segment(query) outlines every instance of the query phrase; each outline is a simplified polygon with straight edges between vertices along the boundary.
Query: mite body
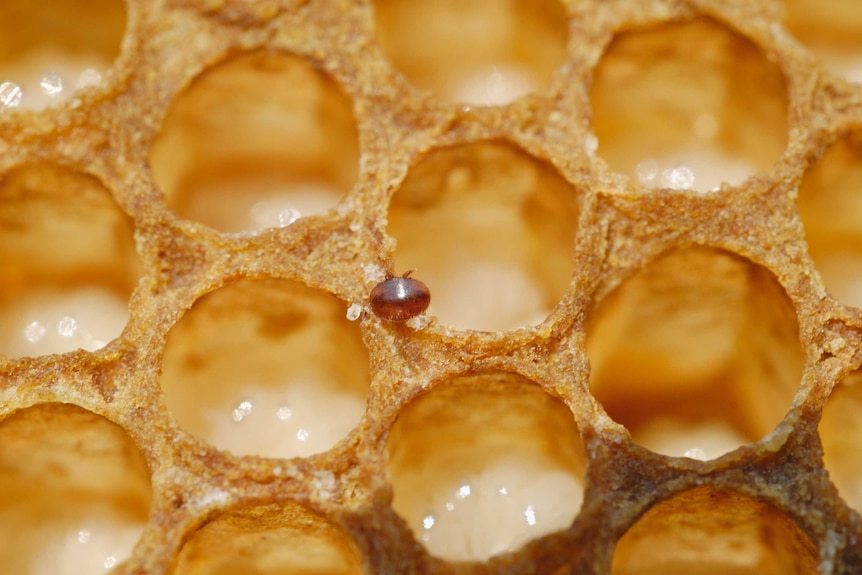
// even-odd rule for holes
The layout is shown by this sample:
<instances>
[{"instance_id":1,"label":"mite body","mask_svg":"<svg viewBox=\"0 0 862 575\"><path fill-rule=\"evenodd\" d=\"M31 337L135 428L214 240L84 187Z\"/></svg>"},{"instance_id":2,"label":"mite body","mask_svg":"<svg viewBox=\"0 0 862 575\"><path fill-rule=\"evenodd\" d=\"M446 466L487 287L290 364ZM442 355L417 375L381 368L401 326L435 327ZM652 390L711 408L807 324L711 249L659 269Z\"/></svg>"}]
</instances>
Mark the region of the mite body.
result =
<instances>
[{"instance_id":1,"label":"mite body","mask_svg":"<svg viewBox=\"0 0 862 575\"><path fill-rule=\"evenodd\" d=\"M377 284L372 290L370 296L370 304L373 312L382 319L392 322L402 322L422 314L430 304L430 292L427 286L421 281L408 277L411 272L407 272L401 277L393 277Z\"/></svg>"}]
</instances>

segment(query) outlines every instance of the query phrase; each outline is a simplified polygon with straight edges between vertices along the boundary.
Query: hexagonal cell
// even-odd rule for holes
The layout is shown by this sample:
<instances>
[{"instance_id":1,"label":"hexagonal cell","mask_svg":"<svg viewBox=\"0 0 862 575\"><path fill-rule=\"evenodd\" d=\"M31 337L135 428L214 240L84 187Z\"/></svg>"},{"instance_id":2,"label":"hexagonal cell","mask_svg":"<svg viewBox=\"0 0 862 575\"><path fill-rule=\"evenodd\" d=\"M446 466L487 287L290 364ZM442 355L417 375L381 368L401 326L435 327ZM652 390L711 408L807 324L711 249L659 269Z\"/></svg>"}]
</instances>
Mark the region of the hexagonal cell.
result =
<instances>
[{"instance_id":1,"label":"hexagonal cell","mask_svg":"<svg viewBox=\"0 0 862 575\"><path fill-rule=\"evenodd\" d=\"M51 353L61 353L78 349L95 350L120 335L128 319L128 300L142 272L142 266L136 253L132 221L119 207L101 183L92 177L49 164L32 164L20 167L0 176L0 279L4 287L0 299L0 352L12 357L35 356Z\"/></svg>"},{"instance_id":2,"label":"hexagonal cell","mask_svg":"<svg viewBox=\"0 0 862 575\"><path fill-rule=\"evenodd\" d=\"M862 370L857 370L846 377L833 391L824 408L819 430L824 452L824 462L832 481L836 486L842 498L857 511L862 512L862 461L858 456L862 443L862 424L858 416L862 411Z\"/></svg>"},{"instance_id":3,"label":"hexagonal cell","mask_svg":"<svg viewBox=\"0 0 862 575\"><path fill-rule=\"evenodd\" d=\"M255 505L227 512L209 520L189 537L181 549L172 575L318 575L360 575L364 573L360 553L354 541L340 528L319 515L295 503Z\"/></svg>"},{"instance_id":4,"label":"hexagonal cell","mask_svg":"<svg viewBox=\"0 0 862 575\"><path fill-rule=\"evenodd\" d=\"M694 573L701 575L813 575L818 573L819 556L816 547L788 516L769 504L741 495L703 487L684 492L649 509L617 542L612 569L613 575L682 575Z\"/></svg>"},{"instance_id":5,"label":"hexagonal cell","mask_svg":"<svg viewBox=\"0 0 862 575\"><path fill-rule=\"evenodd\" d=\"M738 184L755 172L768 170L784 151L787 139L787 117L788 96L784 78L778 67L769 61L754 43L712 20L697 19L620 32L607 49L596 70L590 93L593 111L593 126L599 142L598 154L614 169L644 186L705 191L717 189L723 182Z\"/></svg>"},{"instance_id":6,"label":"hexagonal cell","mask_svg":"<svg viewBox=\"0 0 862 575\"><path fill-rule=\"evenodd\" d=\"M363 416L370 378L367 352L363 345L358 325L346 319L344 302L291 280L241 280L201 297L170 331L166 343L161 383L168 404L181 426L216 446L239 455L251 454L274 457L304 456L325 451L347 435Z\"/></svg>"},{"instance_id":7,"label":"hexagonal cell","mask_svg":"<svg viewBox=\"0 0 862 575\"><path fill-rule=\"evenodd\" d=\"M449 560L484 560L496 554L514 550L530 540L570 526L580 508L583 496L584 450L572 414L564 404L527 379L511 373L492 373L452 378L411 402L400 414L388 437L389 470L394 490L393 507L431 554Z\"/></svg>"},{"instance_id":8,"label":"hexagonal cell","mask_svg":"<svg viewBox=\"0 0 862 575\"><path fill-rule=\"evenodd\" d=\"M15 412L0 423L0 540L0 555L4 572L22 575L76 575L80 573L105 573L130 555L148 519L151 493L150 477L145 460L123 429L101 417L77 407L64 404L45 404Z\"/></svg>"},{"instance_id":9,"label":"hexagonal cell","mask_svg":"<svg viewBox=\"0 0 862 575\"><path fill-rule=\"evenodd\" d=\"M810 254L829 292L842 303L862 308L862 193L862 134L856 133L847 136L835 143L806 173L801 184L798 203Z\"/></svg>"},{"instance_id":10,"label":"hexagonal cell","mask_svg":"<svg viewBox=\"0 0 862 575\"><path fill-rule=\"evenodd\" d=\"M432 295L432 310L442 322L461 329L504 330L540 323L567 289L574 269L574 240L579 208L577 192L549 165L531 157L516 147L500 142L481 142L433 151L412 168L391 201L387 230L398 241L394 256L397 271L416 270L415 276L428 285Z\"/></svg>"},{"instance_id":11,"label":"hexagonal cell","mask_svg":"<svg viewBox=\"0 0 862 575\"><path fill-rule=\"evenodd\" d=\"M669 251L631 276L593 308L588 319L586 348L591 364L590 389L611 417L628 428L634 441L658 453L709 460L765 435L782 420L790 406L802 376L804 360L794 308L782 287L768 270L738 256L712 248L694 247Z\"/></svg>"},{"instance_id":12,"label":"hexagonal cell","mask_svg":"<svg viewBox=\"0 0 862 575\"><path fill-rule=\"evenodd\" d=\"M169 204L180 217L200 222L223 232L240 232L287 226L298 217L321 214L334 207L342 196L352 188L358 174L358 137L351 103L335 83L309 62L296 56L274 52L255 52L232 58L206 71L175 99L149 157L154 178L167 195Z\"/></svg>"},{"instance_id":13,"label":"hexagonal cell","mask_svg":"<svg viewBox=\"0 0 862 575\"><path fill-rule=\"evenodd\" d=\"M546 88L555 69L566 59L567 16L562 5L556 0L517 0L506 2L490 0L427 0L420 2L409 0L374 0L377 37L388 58L418 88L431 90L442 99L480 105L505 104L529 92Z\"/></svg>"},{"instance_id":14,"label":"hexagonal cell","mask_svg":"<svg viewBox=\"0 0 862 575\"><path fill-rule=\"evenodd\" d=\"M784 0L786 27L818 57L826 68L850 81L858 83L862 82L862 14L862 5L854 0Z\"/></svg>"},{"instance_id":15,"label":"hexagonal cell","mask_svg":"<svg viewBox=\"0 0 862 575\"><path fill-rule=\"evenodd\" d=\"M37 2L26 0L4 0L0 5L0 111L6 107L39 108L66 100L76 89L97 85L118 54L126 23L125 2L118 0L44 0Z\"/></svg>"}]
</instances>

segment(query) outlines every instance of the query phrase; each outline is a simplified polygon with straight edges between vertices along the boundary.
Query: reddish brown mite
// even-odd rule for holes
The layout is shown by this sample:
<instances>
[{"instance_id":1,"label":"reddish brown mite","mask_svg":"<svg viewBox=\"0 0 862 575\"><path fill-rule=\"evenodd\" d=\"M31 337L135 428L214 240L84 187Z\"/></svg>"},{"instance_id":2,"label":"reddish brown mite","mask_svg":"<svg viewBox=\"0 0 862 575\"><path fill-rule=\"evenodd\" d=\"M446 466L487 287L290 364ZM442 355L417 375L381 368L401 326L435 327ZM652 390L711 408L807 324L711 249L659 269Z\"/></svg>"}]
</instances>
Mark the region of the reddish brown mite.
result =
<instances>
[{"instance_id":1,"label":"reddish brown mite","mask_svg":"<svg viewBox=\"0 0 862 575\"><path fill-rule=\"evenodd\" d=\"M430 292L427 286L421 281L408 277L411 272L407 272L402 277L391 277L377 284L372 290L370 296L370 302L373 312L382 319L392 322L402 322L422 314L430 304Z\"/></svg>"}]
</instances>

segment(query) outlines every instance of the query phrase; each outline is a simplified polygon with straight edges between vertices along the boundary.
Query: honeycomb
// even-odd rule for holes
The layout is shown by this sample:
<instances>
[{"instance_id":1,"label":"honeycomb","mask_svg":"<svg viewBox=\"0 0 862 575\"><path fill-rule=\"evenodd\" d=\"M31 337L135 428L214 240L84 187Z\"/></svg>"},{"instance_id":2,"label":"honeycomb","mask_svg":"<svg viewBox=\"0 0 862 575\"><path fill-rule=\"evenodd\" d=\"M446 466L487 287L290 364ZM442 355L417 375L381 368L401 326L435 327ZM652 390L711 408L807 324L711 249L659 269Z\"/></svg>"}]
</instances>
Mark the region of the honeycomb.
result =
<instances>
[{"instance_id":1,"label":"honeycomb","mask_svg":"<svg viewBox=\"0 0 862 575\"><path fill-rule=\"evenodd\" d=\"M862 574L862 368L862 6L851 0L422 0L45 0L0 2L0 237L0 546L4 574L334 575L415 573L658 574ZM402 323L382 320L369 307L369 293L380 281L412 271L432 292L429 311Z\"/></svg>"}]
</instances>

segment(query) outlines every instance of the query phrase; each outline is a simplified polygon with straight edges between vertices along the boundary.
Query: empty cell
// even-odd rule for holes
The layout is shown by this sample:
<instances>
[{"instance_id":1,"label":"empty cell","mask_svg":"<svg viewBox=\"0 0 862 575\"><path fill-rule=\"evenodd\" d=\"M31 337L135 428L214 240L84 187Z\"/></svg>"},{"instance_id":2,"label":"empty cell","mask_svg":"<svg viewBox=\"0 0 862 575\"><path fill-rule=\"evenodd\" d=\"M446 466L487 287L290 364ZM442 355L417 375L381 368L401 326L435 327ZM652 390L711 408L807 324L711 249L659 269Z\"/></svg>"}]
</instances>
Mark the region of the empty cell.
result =
<instances>
[{"instance_id":1,"label":"empty cell","mask_svg":"<svg viewBox=\"0 0 862 575\"><path fill-rule=\"evenodd\" d=\"M811 166L804 176L799 193L799 210L805 229L805 238L816 267L829 292L842 303L862 308L862 140L857 132L845 136L832 145L822 157Z\"/></svg>"},{"instance_id":2,"label":"empty cell","mask_svg":"<svg viewBox=\"0 0 862 575\"><path fill-rule=\"evenodd\" d=\"M387 57L416 87L432 91L441 99L480 105L500 105L547 86L554 71L565 60L567 36L567 15L558 0L515 0L504 2L492 0L376 0L374 4L377 37Z\"/></svg>"},{"instance_id":3,"label":"empty cell","mask_svg":"<svg viewBox=\"0 0 862 575\"><path fill-rule=\"evenodd\" d=\"M831 480L836 486L842 498L852 507L862 513L862 461L858 456L862 443L862 423L857 415L862 411L862 370L857 370L846 377L833 391L824 408L819 430L824 452L824 462Z\"/></svg>"},{"instance_id":4,"label":"empty cell","mask_svg":"<svg viewBox=\"0 0 862 575\"><path fill-rule=\"evenodd\" d=\"M612 575L813 575L818 573L819 556L816 547L788 516L769 504L741 495L705 487L690 490L652 507L617 541L612 567Z\"/></svg>"},{"instance_id":5,"label":"empty cell","mask_svg":"<svg viewBox=\"0 0 862 575\"><path fill-rule=\"evenodd\" d=\"M4 572L19 575L76 575L106 573L129 557L147 522L151 497L150 476L144 459L131 440L121 428L101 417L74 406L63 404L45 404L15 412L0 424L0 554Z\"/></svg>"},{"instance_id":6,"label":"empty cell","mask_svg":"<svg viewBox=\"0 0 862 575\"><path fill-rule=\"evenodd\" d=\"M785 16L785 25L821 62L826 69L852 82L862 83L862 4L854 0L784 0Z\"/></svg>"},{"instance_id":7,"label":"empty cell","mask_svg":"<svg viewBox=\"0 0 862 575\"><path fill-rule=\"evenodd\" d=\"M452 378L411 402L400 414L388 438L389 471L394 490L393 508L407 522L414 535L432 555L448 560L484 560L498 553L513 551L528 541L571 526L583 499L584 450L570 410L561 402L521 376L504 372Z\"/></svg>"},{"instance_id":8,"label":"empty cell","mask_svg":"<svg viewBox=\"0 0 862 575\"><path fill-rule=\"evenodd\" d=\"M0 297L0 352L11 357L32 357L52 353L63 353L77 349L96 350L120 335L128 319L128 300L141 274L142 266L136 252L131 219L123 212L100 182L93 177L48 164L33 164L20 167L0 176L0 279L5 287Z\"/></svg>"},{"instance_id":9,"label":"empty cell","mask_svg":"<svg viewBox=\"0 0 862 575\"><path fill-rule=\"evenodd\" d=\"M227 512L209 520L189 537L180 551L171 575L359 575L363 573L361 555L354 541L340 528L319 515L295 503L277 504L273 503L247 507Z\"/></svg>"},{"instance_id":10,"label":"empty cell","mask_svg":"<svg viewBox=\"0 0 862 575\"><path fill-rule=\"evenodd\" d=\"M79 89L98 85L118 54L126 23L125 1L119 0L44 0L37 2L25 0L4 0L0 5L0 110L17 107L40 108L65 101Z\"/></svg>"},{"instance_id":11,"label":"empty cell","mask_svg":"<svg viewBox=\"0 0 862 575\"><path fill-rule=\"evenodd\" d=\"M658 453L709 460L766 435L782 420L790 406L802 376L803 358L794 308L782 287L768 270L738 256L717 249L695 247L669 251L627 278L589 312L586 347L591 366L590 389L611 417L628 428L634 441Z\"/></svg>"},{"instance_id":12,"label":"empty cell","mask_svg":"<svg viewBox=\"0 0 862 575\"><path fill-rule=\"evenodd\" d=\"M201 297L168 333L161 382L169 407L184 428L220 448L241 456L250 454L274 457L304 456L325 451L347 436L363 416L369 383L368 357L357 325L345 318L345 303L331 296L290 280L241 280Z\"/></svg>"},{"instance_id":13,"label":"empty cell","mask_svg":"<svg viewBox=\"0 0 862 575\"><path fill-rule=\"evenodd\" d=\"M500 142L483 142L436 150L428 155L412 168L390 202L388 231L397 241L394 257L397 270L415 270L432 294L430 313L437 316L441 322L454 327L489 331L513 329L542 322L568 287L574 267L574 241L579 207L578 194L551 166L533 158L514 146Z\"/></svg>"},{"instance_id":14,"label":"empty cell","mask_svg":"<svg viewBox=\"0 0 862 575\"><path fill-rule=\"evenodd\" d=\"M358 171L358 138L351 102L332 80L310 63L300 57L276 52L254 52L231 58L211 68L198 77L174 100L150 155L153 176L166 195L170 205L180 217L196 221L224 232L246 232L287 226L300 217L321 214L334 207L355 183Z\"/></svg>"},{"instance_id":15,"label":"empty cell","mask_svg":"<svg viewBox=\"0 0 862 575\"><path fill-rule=\"evenodd\" d=\"M598 138L598 154L614 170L649 188L691 189L703 192L717 190L722 183L739 184L755 172L769 170L782 154L787 140L787 90L784 77L778 67L769 61L754 43L711 19L696 19L619 32L607 49L596 69L590 91L593 127Z\"/></svg>"}]
</instances>

